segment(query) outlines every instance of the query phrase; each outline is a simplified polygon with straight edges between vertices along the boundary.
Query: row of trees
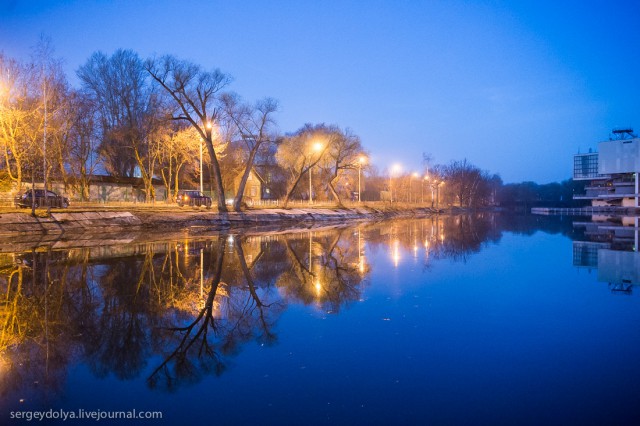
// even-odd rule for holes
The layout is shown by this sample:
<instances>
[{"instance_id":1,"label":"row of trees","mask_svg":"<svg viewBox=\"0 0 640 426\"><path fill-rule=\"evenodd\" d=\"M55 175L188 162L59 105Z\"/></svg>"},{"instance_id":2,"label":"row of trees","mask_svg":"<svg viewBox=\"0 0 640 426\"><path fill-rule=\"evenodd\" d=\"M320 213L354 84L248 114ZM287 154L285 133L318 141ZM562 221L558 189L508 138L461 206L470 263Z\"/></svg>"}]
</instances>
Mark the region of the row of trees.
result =
<instances>
[{"instance_id":1,"label":"row of trees","mask_svg":"<svg viewBox=\"0 0 640 426\"><path fill-rule=\"evenodd\" d=\"M168 202L172 202L182 185L192 186L205 175L216 198L219 211L227 211L226 195L234 193L232 209L241 210L246 184L258 165L267 175L272 197L283 199L285 207L293 198L334 200L338 205L364 187L363 200L389 199L395 201L426 202L467 207L481 207L511 200L512 188L503 186L499 176L490 174L465 160L432 166L430 156L425 155L423 173L400 174L382 173L366 162L366 152L359 137L348 130L325 124L306 124L293 133L280 135L274 118L279 104L270 97L251 104L228 89L232 78L218 69L206 70L196 64L170 55L143 60L132 50L118 50L110 56L97 51L76 72L82 87L71 88L48 39L41 39L30 62L22 62L0 55L0 173L1 191L14 186L21 190L24 182L61 182L82 200L88 200L91 177L104 172L116 177L141 177L147 202L155 199L154 179L161 179L165 186ZM367 173L366 186L360 184L361 171ZM205 167L200 166L203 149Z\"/></svg>"},{"instance_id":2,"label":"row of trees","mask_svg":"<svg viewBox=\"0 0 640 426\"><path fill-rule=\"evenodd\" d=\"M33 182L52 178L78 190L81 199L88 199L88 185L92 175L101 170L115 177L141 177L147 200L155 200L153 178L162 178L171 202L179 188L181 179L194 183L200 173L198 150L206 149L206 169L216 195L219 211L226 211L225 195L239 176L233 206L233 210L240 210L247 181L258 159L277 168L285 203L296 193L302 193L300 181L315 165L327 176L326 187L336 201L341 204L345 191L339 191L338 179L349 170L354 170L356 158L364 152L358 137L335 126L306 125L296 132L283 137L277 134L274 116L278 109L278 102L269 97L252 103L244 102L239 95L227 90L231 77L217 69L208 71L195 64L170 55L144 60L131 50L119 50L110 56L96 51L77 72L82 85L78 90L70 87L58 60L54 59L49 41L42 39L31 62L23 63L0 55L0 67L3 71L0 121L3 181L15 183L21 189L26 176ZM312 149L319 144L321 150Z\"/></svg>"}]
</instances>

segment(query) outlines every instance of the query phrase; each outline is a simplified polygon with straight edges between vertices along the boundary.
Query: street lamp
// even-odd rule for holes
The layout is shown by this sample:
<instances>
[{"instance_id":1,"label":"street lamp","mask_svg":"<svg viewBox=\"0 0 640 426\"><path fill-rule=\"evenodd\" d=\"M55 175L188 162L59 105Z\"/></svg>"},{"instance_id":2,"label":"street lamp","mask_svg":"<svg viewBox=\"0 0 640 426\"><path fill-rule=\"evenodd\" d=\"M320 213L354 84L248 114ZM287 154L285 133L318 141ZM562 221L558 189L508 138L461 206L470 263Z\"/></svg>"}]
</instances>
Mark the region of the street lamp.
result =
<instances>
[{"instance_id":1,"label":"street lamp","mask_svg":"<svg viewBox=\"0 0 640 426\"><path fill-rule=\"evenodd\" d=\"M199 151L200 159L200 192L204 194L203 181L203 140L201 137L200 142L200 153ZM207 121L205 126L208 131L206 132L207 136L211 135L212 134L213 124L211 121ZM213 139L212 142L213 144Z\"/></svg>"},{"instance_id":2,"label":"street lamp","mask_svg":"<svg viewBox=\"0 0 640 426\"><path fill-rule=\"evenodd\" d=\"M424 183L426 180L427 182L429 178L428 175L425 175L423 178L422 182L421 180L421 203L424 204Z\"/></svg>"},{"instance_id":3,"label":"street lamp","mask_svg":"<svg viewBox=\"0 0 640 426\"><path fill-rule=\"evenodd\" d=\"M200 192L203 193L203 138L200 138L199 160L200 162Z\"/></svg>"},{"instance_id":4,"label":"street lamp","mask_svg":"<svg viewBox=\"0 0 640 426\"><path fill-rule=\"evenodd\" d=\"M310 156L309 177L309 204L310 206L313 202L312 195L312 165L311 158ZM323 149L323 145L319 142L315 142L312 147L311 153L311 157L312 156L314 152L319 152Z\"/></svg>"},{"instance_id":5,"label":"street lamp","mask_svg":"<svg viewBox=\"0 0 640 426\"><path fill-rule=\"evenodd\" d=\"M434 194L434 190L438 182L437 183L437 179L435 179L431 181L429 185L431 192L431 208L434 208L434 201L435 199ZM430 179L428 175L424 179L428 181Z\"/></svg>"},{"instance_id":6,"label":"street lamp","mask_svg":"<svg viewBox=\"0 0 640 426\"><path fill-rule=\"evenodd\" d=\"M436 208L440 209L439 208L439 189L441 185L444 185L444 181L439 181L441 182L437 183L437 195Z\"/></svg>"},{"instance_id":7,"label":"street lamp","mask_svg":"<svg viewBox=\"0 0 640 426\"><path fill-rule=\"evenodd\" d=\"M411 189L412 180L413 178L417 178L419 176L417 172L413 172L409 180L409 203L411 203L412 187Z\"/></svg>"},{"instance_id":8,"label":"street lamp","mask_svg":"<svg viewBox=\"0 0 640 426\"><path fill-rule=\"evenodd\" d=\"M358 160L358 201L360 204L361 200L361 170L362 166L366 161L366 157L364 156L360 156Z\"/></svg>"},{"instance_id":9,"label":"street lamp","mask_svg":"<svg viewBox=\"0 0 640 426\"><path fill-rule=\"evenodd\" d=\"M204 139L200 137L200 149L199 153L200 159L200 192L204 194L203 177L203 145ZM211 139L211 143L213 144L214 132L216 132L216 127L214 122L208 120L205 124L205 129L206 127L205 133L206 137Z\"/></svg>"},{"instance_id":10,"label":"street lamp","mask_svg":"<svg viewBox=\"0 0 640 426\"><path fill-rule=\"evenodd\" d=\"M400 172L402 168L400 164L394 164L391 169L389 176L389 182L390 200L391 204L393 202L393 198L392 181L393 175L398 173Z\"/></svg>"}]
</instances>

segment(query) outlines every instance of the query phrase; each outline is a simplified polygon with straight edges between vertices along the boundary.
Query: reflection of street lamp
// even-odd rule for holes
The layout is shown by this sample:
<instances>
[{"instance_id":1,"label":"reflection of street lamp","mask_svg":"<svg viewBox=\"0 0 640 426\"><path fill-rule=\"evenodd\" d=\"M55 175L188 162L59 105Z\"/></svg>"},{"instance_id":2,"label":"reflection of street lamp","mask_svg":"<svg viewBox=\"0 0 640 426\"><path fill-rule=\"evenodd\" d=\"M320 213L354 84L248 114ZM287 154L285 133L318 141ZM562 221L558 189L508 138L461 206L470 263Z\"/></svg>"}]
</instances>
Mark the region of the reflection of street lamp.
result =
<instances>
[{"instance_id":1,"label":"reflection of street lamp","mask_svg":"<svg viewBox=\"0 0 640 426\"><path fill-rule=\"evenodd\" d=\"M400 260L400 254L399 245L400 243L398 239L395 239L392 244L392 259L395 267L397 268Z\"/></svg>"},{"instance_id":2,"label":"reflection of street lamp","mask_svg":"<svg viewBox=\"0 0 640 426\"><path fill-rule=\"evenodd\" d=\"M204 267L203 269L204 261L204 250L202 247L200 250L200 298L203 303L204 301L203 293L204 273Z\"/></svg>"},{"instance_id":3,"label":"reflection of street lamp","mask_svg":"<svg viewBox=\"0 0 640 426\"><path fill-rule=\"evenodd\" d=\"M358 160L358 202L361 202L361 170L362 166L366 161L366 157L362 156L360 156Z\"/></svg>"},{"instance_id":4,"label":"reflection of street lamp","mask_svg":"<svg viewBox=\"0 0 640 426\"><path fill-rule=\"evenodd\" d=\"M309 202L310 206L313 202L312 197L312 165L311 158L313 157L310 157L309 176ZM313 144L311 154L312 156L314 152L319 152L323 149L323 145L319 142L317 142Z\"/></svg>"},{"instance_id":5,"label":"reflection of street lamp","mask_svg":"<svg viewBox=\"0 0 640 426\"><path fill-rule=\"evenodd\" d=\"M393 198L392 181L393 175L398 173L400 172L402 168L400 164L394 164L391 169L389 176L389 182L390 200L391 204L393 202Z\"/></svg>"}]
</instances>

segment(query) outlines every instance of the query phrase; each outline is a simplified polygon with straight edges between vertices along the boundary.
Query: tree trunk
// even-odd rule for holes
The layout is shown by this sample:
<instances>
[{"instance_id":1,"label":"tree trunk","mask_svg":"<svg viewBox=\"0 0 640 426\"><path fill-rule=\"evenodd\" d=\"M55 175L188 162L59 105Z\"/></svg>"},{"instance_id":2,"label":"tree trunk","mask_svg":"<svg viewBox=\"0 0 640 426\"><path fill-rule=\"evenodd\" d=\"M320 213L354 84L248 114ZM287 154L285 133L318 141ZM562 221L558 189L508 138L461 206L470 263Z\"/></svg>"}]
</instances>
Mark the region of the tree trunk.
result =
<instances>
[{"instance_id":1,"label":"tree trunk","mask_svg":"<svg viewBox=\"0 0 640 426\"><path fill-rule=\"evenodd\" d=\"M174 201L177 198L179 190L179 178L180 170L184 164L184 162L181 163L176 165L176 170L175 174L174 187L173 197Z\"/></svg>"},{"instance_id":2,"label":"tree trunk","mask_svg":"<svg viewBox=\"0 0 640 426\"><path fill-rule=\"evenodd\" d=\"M288 190L283 203L283 207L286 208L288 205L288 203L293 192L296 188L306 170L302 170L297 176L291 188Z\"/></svg>"},{"instance_id":3,"label":"tree trunk","mask_svg":"<svg viewBox=\"0 0 640 426\"><path fill-rule=\"evenodd\" d=\"M340 197L335 189L333 185L333 180L328 183L328 185L329 189L333 197L337 203L339 207L343 207L343 204Z\"/></svg>"},{"instance_id":4,"label":"tree trunk","mask_svg":"<svg viewBox=\"0 0 640 426\"><path fill-rule=\"evenodd\" d=\"M147 171L145 168L141 157L140 157L138 149L134 146L134 155L142 176L143 181L145 188L145 201L148 202L155 201L155 188L153 188L151 170Z\"/></svg>"},{"instance_id":5,"label":"tree trunk","mask_svg":"<svg viewBox=\"0 0 640 426\"><path fill-rule=\"evenodd\" d=\"M237 212L241 211L241 205L244 194L246 183L251 172L253 167L255 156L260 145L257 141L255 145L251 151L245 167L245 170L241 179L234 201L233 206L233 210Z\"/></svg>"},{"instance_id":6,"label":"tree trunk","mask_svg":"<svg viewBox=\"0 0 640 426\"><path fill-rule=\"evenodd\" d=\"M220 166L216 156L212 141L210 136L208 136L205 141L211 160L211 164L213 171L214 178L217 195L217 205L219 213L227 213L228 211L226 205L226 203L221 173Z\"/></svg>"}]
</instances>

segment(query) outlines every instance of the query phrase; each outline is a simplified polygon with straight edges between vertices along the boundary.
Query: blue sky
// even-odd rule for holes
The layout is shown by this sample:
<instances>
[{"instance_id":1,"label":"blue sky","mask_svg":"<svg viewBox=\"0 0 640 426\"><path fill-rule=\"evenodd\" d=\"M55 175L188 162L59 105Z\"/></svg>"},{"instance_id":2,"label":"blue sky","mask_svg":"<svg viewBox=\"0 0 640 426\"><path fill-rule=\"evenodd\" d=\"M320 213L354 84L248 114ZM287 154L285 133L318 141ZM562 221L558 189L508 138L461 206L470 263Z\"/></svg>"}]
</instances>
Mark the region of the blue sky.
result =
<instances>
[{"instance_id":1,"label":"blue sky","mask_svg":"<svg viewBox=\"0 0 640 426\"><path fill-rule=\"evenodd\" d=\"M430 153L438 164L465 158L483 169L500 174L506 183L528 180L544 183L570 178L573 153L596 147L598 141L607 139L612 127L631 126L640 132L640 1L304 1L117 1L95 0L44 1L0 0L0 49L9 56L26 59L42 32L52 39L57 55L63 58L71 84L78 85L75 71L97 49L109 54L119 48L131 48L144 57L169 53L233 75L231 88L249 102L270 95L282 104L277 117L281 132L292 132L306 123L324 122L352 129L371 153L372 162L382 170L397 162L407 171L422 169L422 152Z\"/></svg>"}]
</instances>

